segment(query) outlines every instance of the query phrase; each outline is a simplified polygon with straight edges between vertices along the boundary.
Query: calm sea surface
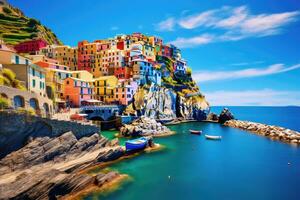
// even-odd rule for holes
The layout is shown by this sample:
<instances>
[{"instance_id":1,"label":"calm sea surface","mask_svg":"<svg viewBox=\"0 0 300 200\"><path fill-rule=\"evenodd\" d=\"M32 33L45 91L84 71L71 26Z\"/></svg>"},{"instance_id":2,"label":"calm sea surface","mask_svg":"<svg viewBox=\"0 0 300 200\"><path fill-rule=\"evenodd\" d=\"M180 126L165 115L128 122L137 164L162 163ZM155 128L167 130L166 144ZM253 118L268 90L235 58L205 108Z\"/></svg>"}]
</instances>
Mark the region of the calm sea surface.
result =
<instances>
[{"instance_id":1,"label":"calm sea surface","mask_svg":"<svg viewBox=\"0 0 300 200\"><path fill-rule=\"evenodd\" d=\"M145 200L162 199L182 199L186 200L195 199L213 200L217 199L236 200L280 200L284 199L295 200L300 200L299 186L300 182L300 147L296 147L239 130L210 123L194 122L169 127L178 134L163 138L155 138L155 142L166 146L162 151L147 153L115 164L103 170L115 170L129 175L132 179L124 182L117 190L111 192L91 194L84 199L97 199L130 200L141 199ZM294 107L229 107L238 119L254 121L287 127L300 131L300 108ZM188 129L202 129L206 134L222 135L223 139L219 141L211 141L205 140L204 136L191 135ZM103 132L108 137L113 138L114 132ZM222 107L213 107L212 111L219 113Z\"/></svg>"}]
</instances>

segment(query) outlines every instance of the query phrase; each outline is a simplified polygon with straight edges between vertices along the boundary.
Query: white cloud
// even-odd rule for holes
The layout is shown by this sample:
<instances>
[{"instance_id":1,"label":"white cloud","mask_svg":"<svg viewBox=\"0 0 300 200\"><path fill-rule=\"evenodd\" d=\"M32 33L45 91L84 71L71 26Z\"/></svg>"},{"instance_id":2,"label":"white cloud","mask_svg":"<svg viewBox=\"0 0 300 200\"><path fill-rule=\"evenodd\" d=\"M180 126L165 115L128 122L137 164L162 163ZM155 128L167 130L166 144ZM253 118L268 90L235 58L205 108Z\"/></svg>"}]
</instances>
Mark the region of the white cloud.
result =
<instances>
[{"instance_id":1,"label":"white cloud","mask_svg":"<svg viewBox=\"0 0 300 200\"><path fill-rule=\"evenodd\" d=\"M189 16L182 19L179 19L178 24L183 28L188 29L192 29L196 28L200 26L208 26L212 25L215 21L216 20L214 15L216 12L216 10L211 10L198 14Z\"/></svg>"},{"instance_id":2,"label":"white cloud","mask_svg":"<svg viewBox=\"0 0 300 200\"><path fill-rule=\"evenodd\" d=\"M157 24L157 30L162 31L173 31L176 26L185 29L199 29L207 31L206 35L210 35L215 38L209 42L236 41L251 37L263 37L282 33L284 27L290 23L298 20L300 13L299 11L295 11L278 13L270 13L252 14L247 6L234 7L226 6L220 7L222 8L209 10L188 16L175 18L169 18ZM192 38L202 37L200 35L189 38L184 38L187 41L194 39ZM188 47L198 46L196 45L181 45ZM183 40L182 36L174 40ZM200 43L197 45L201 45L204 43Z\"/></svg>"},{"instance_id":3,"label":"white cloud","mask_svg":"<svg viewBox=\"0 0 300 200\"><path fill-rule=\"evenodd\" d=\"M170 43L177 46L177 47L184 48L196 46L205 44L209 43L213 41L213 36L211 35L206 34L195 37L189 38L182 38L180 37L175 40L171 42Z\"/></svg>"},{"instance_id":4,"label":"white cloud","mask_svg":"<svg viewBox=\"0 0 300 200\"><path fill-rule=\"evenodd\" d=\"M250 68L241 70L229 71L207 71L197 72L193 73L193 77L196 82L202 82L215 81L232 79L236 79L253 77L264 76L268 75L281 73L293 70L298 69L300 68L300 64L294 65L289 67L285 67L284 64L275 64L264 68Z\"/></svg>"},{"instance_id":5,"label":"white cloud","mask_svg":"<svg viewBox=\"0 0 300 200\"><path fill-rule=\"evenodd\" d=\"M119 27L117 26L112 26L110 29L113 31L119 30Z\"/></svg>"},{"instance_id":6,"label":"white cloud","mask_svg":"<svg viewBox=\"0 0 300 200\"><path fill-rule=\"evenodd\" d=\"M156 26L156 30L159 31L173 31L173 29L175 25L175 23L176 23L174 18L172 17L168 18L166 20L162 21L155 25Z\"/></svg>"},{"instance_id":7,"label":"white cloud","mask_svg":"<svg viewBox=\"0 0 300 200\"><path fill-rule=\"evenodd\" d=\"M264 61L254 61L252 62L244 62L236 63L228 64L231 66L240 66L255 65L264 63Z\"/></svg>"},{"instance_id":8,"label":"white cloud","mask_svg":"<svg viewBox=\"0 0 300 200\"><path fill-rule=\"evenodd\" d=\"M221 91L205 92L206 97L211 106L216 106L280 106L295 105L300 106L300 91L282 91L267 89L263 89L261 90L256 90L234 91Z\"/></svg>"}]
</instances>

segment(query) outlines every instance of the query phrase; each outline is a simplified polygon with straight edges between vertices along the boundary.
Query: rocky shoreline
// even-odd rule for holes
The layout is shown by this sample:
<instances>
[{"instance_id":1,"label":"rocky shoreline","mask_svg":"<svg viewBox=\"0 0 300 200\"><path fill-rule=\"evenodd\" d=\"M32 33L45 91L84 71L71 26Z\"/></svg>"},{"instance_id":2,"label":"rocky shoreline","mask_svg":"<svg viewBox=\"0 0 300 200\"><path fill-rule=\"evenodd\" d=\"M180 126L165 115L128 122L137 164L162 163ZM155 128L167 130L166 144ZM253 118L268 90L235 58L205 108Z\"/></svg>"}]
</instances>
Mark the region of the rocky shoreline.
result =
<instances>
[{"instance_id":1,"label":"rocky shoreline","mask_svg":"<svg viewBox=\"0 0 300 200\"><path fill-rule=\"evenodd\" d=\"M300 134L299 132L288 129L282 127L269 125L258 123L246 121L236 120L227 120L223 125L244 130L260 135L268 137L274 140L278 140L287 143L300 145Z\"/></svg>"},{"instance_id":2,"label":"rocky shoreline","mask_svg":"<svg viewBox=\"0 0 300 200\"><path fill-rule=\"evenodd\" d=\"M146 117L141 117L130 124L126 124L122 127L120 129L120 136L129 137L148 136L157 137L168 136L174 134L174 132L170 130L170 129L158 122L154 119Z\"/></svg>"},{"instance_id":3,"label":"rocky shoreline","mask_svg":"<svg viewBox=\"0 0 300 200\"><path fill-rule=\"evenodd\" d=\"M81 194L89 188L100 189L104 186L112 182L120 179L123 175L116 172L102 173L101 172L93 175L82 172L92 167L105 165L114 162L133 156L127 153L124 148L120 146L117 139L109 140L97 133L90 136L84 137L77 139L72 132L68 132L54 138L46 137L39 137L29 141L25 146L20 149L9 154L0 160L0 199L60 199L77 196ZM149 148L144 151L158 150L159 144Z\"/></svg>"}]
</instances>

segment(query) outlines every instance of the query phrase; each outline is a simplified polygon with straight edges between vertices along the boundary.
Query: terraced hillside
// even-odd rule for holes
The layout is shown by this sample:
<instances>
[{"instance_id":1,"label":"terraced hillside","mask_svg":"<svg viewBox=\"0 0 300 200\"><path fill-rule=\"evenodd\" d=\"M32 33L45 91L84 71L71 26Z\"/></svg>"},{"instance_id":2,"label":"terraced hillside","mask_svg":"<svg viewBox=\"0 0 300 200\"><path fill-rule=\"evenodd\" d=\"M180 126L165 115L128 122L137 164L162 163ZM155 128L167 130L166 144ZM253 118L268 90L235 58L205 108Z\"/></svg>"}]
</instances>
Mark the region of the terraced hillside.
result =
<instances>
[{"instance_id":1,"label":"terraced hillside","mask_svg":"<svg viewBox=\"0 0 300 200\"><path fill-rule=\"evenodd\" d=\"M25 16L22 11L17 8L13 7L3 0L0 0L0 38L8 44L14 45L25 40L29 40L35 38L39 38L43 39L49 43L47 44L62 44L60 40L56 36L50 29L40 23L38 20L31 18Z\"/></svg>"}]
</instances>

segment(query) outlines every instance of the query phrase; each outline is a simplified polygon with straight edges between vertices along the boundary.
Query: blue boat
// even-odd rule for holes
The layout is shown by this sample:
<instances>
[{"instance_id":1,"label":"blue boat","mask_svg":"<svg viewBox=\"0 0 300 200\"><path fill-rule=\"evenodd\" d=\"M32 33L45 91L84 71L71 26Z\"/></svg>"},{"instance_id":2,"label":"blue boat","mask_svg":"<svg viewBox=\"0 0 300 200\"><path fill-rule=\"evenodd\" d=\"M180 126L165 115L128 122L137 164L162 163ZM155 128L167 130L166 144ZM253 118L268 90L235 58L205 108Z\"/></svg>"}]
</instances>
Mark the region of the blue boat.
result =
<instances>
[{"instance_id":1,"label":"blue boat","mask_svg":"<svg viewBox=\"0 0 300 200\"><path fill-rule=\"evenodd\" d=\"M132 139L134 140L129 140L125 142L126 151L133 151L143 149L146 147L148 140L146 137L140 137L142 138Z\"/></svg>"}]
</instances>

